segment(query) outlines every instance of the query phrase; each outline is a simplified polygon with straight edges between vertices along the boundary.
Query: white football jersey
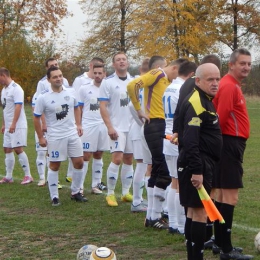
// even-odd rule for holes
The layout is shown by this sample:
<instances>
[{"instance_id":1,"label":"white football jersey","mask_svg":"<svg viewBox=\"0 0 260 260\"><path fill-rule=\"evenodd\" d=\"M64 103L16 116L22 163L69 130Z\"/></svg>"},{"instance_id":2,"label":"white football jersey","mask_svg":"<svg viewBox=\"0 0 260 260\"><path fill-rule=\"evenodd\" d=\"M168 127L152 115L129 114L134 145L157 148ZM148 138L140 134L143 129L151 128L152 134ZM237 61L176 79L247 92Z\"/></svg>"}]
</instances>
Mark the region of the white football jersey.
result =
<instances>
[{"instance_id":1,"label":"white football jersey","mask_svg":"<svg viewBox=\"0 0 260 260\"><path fill-rule=\"evenodd\" d=\"M79 95L79 105L83 107L82 112L82 127L85 128L97 125L103 123L103 120L100 113L100 108L98 99L100 90L99 87L98 87L93 84L93 79L90 84L83 85L80 87L78 97Z\"/></svg>"},{"instance_id":2,"label":"white football jersey","mask_svg":"<svg viewBox=\"0 0 260 260\"><path fill-rule=\"evenodd\" d=\"M127 84L134 78L127 72L127 79L123 81L118 77L116 73L115 73L110 76L102 80L100 88L100 94L98 100L101 101L108 101L108 110L110 117L111 122L115 130L122 132L128 132L129 130L132 118L130 112L128 105L129 101L127 90Z\"/></svg>"},{"instance_id":3,"label":"white football jersey","mask_svg":"<svg viewBox=\"0 0 260 260\"><path fill-rule=\"evenodd\" d=\"M91 82L93 80L89 77L88 76L87 72L86 72L81 75L75 78L74 83L73 81L72 87L76 90L74 91L78 92L81 86L84 85L85 85Z\"/></svg>"},{"instance_id":4,"label":"white football jersey","mask_svg":"<svg viewBox=\"0 0 260 260\"><path fill-rule=\"evenodd\" d=\"M168 134L172 134L174 113L176 109L179 97L179 92L181 87L184 82L184 80L178 77L166 88L163 98L163 101L165 114L166 128L165 133ZM177 156L178 156L178 146L171 143L170 142L169 140L165 140L164 143L164 154L168 155Z\"/></svg>"},{"instance_id":5,"label":"white football jersey","mask_svg":"<svg viewBox=\"0 0 260 260\"><path fill-rule=\"evenodd\" d=\"M23 106L22 107L19 118L16 124L16 128L27 128L27 121L24 109L24 92L20 85L12 81L8 86L3 88L1 94L1 101L3 108L3 115L6 129L10 128L11 125L13 120L14 115L15 107L16 104L20 104Z\"/></svg>"},{"instance_id":6,"label":"white football jersey","mask_svg":"<svg viewBox=\"0 0 260 260\"><path fill-rule=\"evenodd\" d=\"M54 92L51 90L47 90L43 93L38 96L34 112L34 116L39 117L44 113L46 121L47 129L47 138L51 141L78 134L76 128L75 121L74 108L78 106L78 101L76 98L76 94L74 88L63 88L63 89L60 93Z\"/></svg>"},{"instance_id":7,"label":"white football jersey","mask_svg":"<svg viewBox=\"0 0 260 260\"><path fill-rule=\"evenodd\" d=\"M43 92L46 90L51 90L51 85L48 80L47 75L45 76L38 82L36 92L36 98ZM70 87L68 82L66 78L63 77L63 86L67 88L69 88Z\"/></svg>"}]
</instances>

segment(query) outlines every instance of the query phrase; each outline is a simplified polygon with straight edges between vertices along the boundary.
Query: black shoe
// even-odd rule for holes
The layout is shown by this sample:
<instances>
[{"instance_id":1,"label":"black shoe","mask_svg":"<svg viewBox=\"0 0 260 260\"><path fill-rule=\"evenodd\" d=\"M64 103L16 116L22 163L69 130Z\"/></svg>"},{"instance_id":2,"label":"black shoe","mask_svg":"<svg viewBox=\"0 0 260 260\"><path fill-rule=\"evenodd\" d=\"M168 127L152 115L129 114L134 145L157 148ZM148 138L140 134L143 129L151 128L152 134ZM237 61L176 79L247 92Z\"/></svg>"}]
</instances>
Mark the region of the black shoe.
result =
<instances>
[{"instance_id":1,"label":"black shoe","mask_svg":"<svg viewBox=\"0 0 260 260\"><path fill-rule=\"evenodd\" d=\"M106 190L107 190L107 186L103 183L105 182L102 182L97 184L97 189L98 187L101 191Z\"/></svg>"},{"instance_id":2,"label":"black shoe","mask_svg":"<svg viewBox=\"0 0 260 260\"><path fill-rule=\"evenodd\" d=\"M76 201L79 202L87 202L88 201L86 197L84 197L82 193L79 192L79 193L72 195L71 194L71 199Z\"/></svg>"},{"instance_id":3,"label":"black shoe","mask_svg":"<svg viewBox=\"0 0 260 260\"><path fill-rule=\"evenodd\" d=\"M167 223L161 218L160 219L152 220L150 220L150 223L151 227L159 229L168 229L169 227Z\"/></svg>"},{"instance_id":4,"label":"black shoe","mask_svg":"<svg viewBox=\"0 0 260 260\"><path fill-rule=\"evenodd\" d=\"M176 228L177 229L170 227L168 229L168 233L171 234L178 234L183 235L185 234L181 232Z\"/></svg>"},{"instance_id":5,"label":"black shoe","mask_svg":"<svg viewBox=\"0 0 260 260\"><path fill-rule=\"evenodd\" d=\"M253 259L253 256L251 255L243 255L243 254L239 252L234 249L232 251L228 253L223 253L221 250L220 255L220 260L246 260Z\"/></svg>"},{"instance_id":6,"label":"black shoe","mask_svg":"<svg viewBox=\"0 0 260 260\"><path fill-rule=\"evenodd\" d=\"M144 226L147 227L151 227L151 222L150 224L151 220L150 220L146 218L145 217Z\"/></svg>"},{"instance_id":7,"label":"black shoe","mask_svg":"<svg viewBox=\"0 0 260 260\"><path fill-rule=\"evenodd\" d=\"M219 254L220 254L221 250L222 249L215 244L213 244L212 248L212 252L214 255ZM243 248L239 247L234 247L233 250L238 252L241 253L243 252Z\"/></svg>"},{"instance_id":8,"label":"black shoe","mask_svg":"<svg viewBox=\"0 0 260 260\"><path fill-rule=\"evenodd\" d=\"M210 239L204 243L204 249L207 250L211 250L212 249L214 244L214 240L212 239Z\"/></svg>"},{"instance_id":9,"label":"black shoe","mask_svg":"<svg viewBox=\"0 0 260 260\"><path fill-rule=\"evenodd\" d=\"M60 204L59 199L55 197L54 197L52 201L52 206L59 206Z\"/></svg>"}]
</instances>

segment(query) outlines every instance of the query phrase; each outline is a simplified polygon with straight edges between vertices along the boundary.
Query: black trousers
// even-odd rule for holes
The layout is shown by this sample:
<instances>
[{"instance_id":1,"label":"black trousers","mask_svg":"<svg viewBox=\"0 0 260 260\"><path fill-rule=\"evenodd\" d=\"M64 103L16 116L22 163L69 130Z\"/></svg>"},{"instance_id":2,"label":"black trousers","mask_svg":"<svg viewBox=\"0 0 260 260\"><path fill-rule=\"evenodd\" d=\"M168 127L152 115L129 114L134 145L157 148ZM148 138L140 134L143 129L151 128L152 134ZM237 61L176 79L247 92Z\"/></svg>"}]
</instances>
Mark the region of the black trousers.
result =
<instances>
[{"instance_id":1,"label":"black trousers","mask_svg":"<svg viewBox=\"0 0 260 260\"><path fill-rule=\"evenodd\" d=\"M171 178L169 172L163 152L163 145L164 141L165 129L166 124L164 119L154 118L156 119L150 119L150 123L145 122L144 129L144 135L148 146L152 156L152 167L151 176L148 182L148 187L152 188L155 186L165 190L171 182Z\"/></svg>"}]
</instances>

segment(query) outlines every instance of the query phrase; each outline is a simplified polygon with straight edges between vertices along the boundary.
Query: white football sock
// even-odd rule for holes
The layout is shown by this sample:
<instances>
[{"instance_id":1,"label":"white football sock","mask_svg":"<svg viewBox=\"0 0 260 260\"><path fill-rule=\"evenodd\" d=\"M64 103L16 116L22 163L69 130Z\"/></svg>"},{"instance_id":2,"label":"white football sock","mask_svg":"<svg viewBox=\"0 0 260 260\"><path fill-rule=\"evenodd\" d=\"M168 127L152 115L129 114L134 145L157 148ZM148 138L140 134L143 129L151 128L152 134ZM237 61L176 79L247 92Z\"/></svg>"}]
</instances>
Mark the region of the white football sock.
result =
<instances>
[{"instance_id":1,"label":"white football sock","mask_svg":"<svg viewBox=\"0 0 260 260\"><path fill-rule=\"evenodd\" d=\"M21 165L23 170L25 174L25 176L27 176L31 177L30 168L28 158L25 152L24 151L18 155L19 160L20 164Z\"/></svg>"},{"instance_id":2,"label":"white football sock","mask_svg":"<svg viewBox=\"0 0 260 260\"><path fill-rule=\"evenodd\" d=\"M119 171L119 169L120 165L117 165L112 162L111 162L107 170L107 181L108 195L114 194L115 187L117 182Z\"/></svg>"},{"instance_id":3,"label":"white football sock","mask_svg":"<svg viewBox=\"0 0 260 260\"><path fill-rule=\"evenodd\" d=\"M154 220L160 218L161 218L162 205L164 200L165 200L165 192L167 192L163 189L159 188L155 186L154 186L153 203L152 214L151 219Z\"/></svg>"},{"instance_id":4,"label":"white football sock","mask_svg":"<svg viewBox=\"0 0 260 260\"><path fill-rule=\"evenodd\" d=\"M67 177L72 177L72 176L74 169L73 164L71 158L68 157L68 166L67 173Z\"/></svg>"},{"instance_id":5,"label":"white football sock","mask_svg":"<svg viewBox=\"0 0 260 260\"><path fill-rule=\"evenodd\" d=\"M167 200L167 199L164 200L162 206L162 211L166 213L168 213ZM166 199L167 198L170 187L171 189L171 184L169 185L168 186L165 191L165 197Z\"/></svg>"},{"instance_id":6,"label":"white football sock","mask_svg":"<svg viewBox=\"0 0 260 260\"><path fill-rule=\"evenodd\" d=\"M97 185L97 184L101 183L102 176L103 170L103 160L101 159L97 159L93 158L92 165L92 188L96 187Z\"/></svg>"},{"instance_id":7,"label":"white football sock","mask_svg":"<svg viewBox=\"0 0 260 260\"><path fill-rule=\"evenodd\" d=\"M47 176L48 184L51 200L56 197L57 198L59 198L58 187L58 175L59 171L52 171L49 167L48 170Z\"/></svg>"},{"instance_id":8,"label":"white football sock","mask_svg":"<svg viewBox=\"0 0 260 260\"><path fill-rule=\"evenodd\" d=\"M184 207L180 204L179 193L176 193L175 198L175 205L177 218L178 226L178 230L182 233L184 233L184 230L186 218Z\"/></svg>"},{"instance_id":9,"label":"white football sock","mask_svg":"<svg viewBox=\"0 0 260 260\"><path fill-rule=\"evenodd\" d=\"M12 177L14 167L15 163L15 157L13 152L9 153L6 153L5 155L5 159L6 173L6 177L7 179L11 179Z\"/></svg>"},{"instance_id":10,"label":"white football sock","mask_svg":"<svg viewBox=\"0 0 260 260\"><path fill-rule=\"evenodd\" d=\"M147 166L147 164L143 163L136 163L136 166L134 174L133 183L133 205L136 206L140 204L142 200L142 196L144 184L144 179L145 173Z\"/></svg>"},{"instance_id":11,"label":"white football sock","mask_svg":"<svg viewBox=\"0 0 260 260\"><path fill-rule=\"evenodd\" d=\"M148 187L147 188L147 193L148 205L146 215L146 219L150 220L152 215L153 201L154 188Z\"/></svg>"},{"instance_id":12,"label":"white football sock","mask_svg":"<svg viewBox=\"0 0 260 260\"><path fill-rule=\"evenodd\" d=\"M83 169L76 169L74 168L72 176L71 190L71 194L74 195L80 192L80 186L82 181L83 175Z\"/></svg>"},{"instance_id":13,"label":"white football sock","mask_svg":"<svg viewBox=\"0 0 260 260\"><path fill-rule=\"evenodd\" d=\"M129 190L132 184L133 178L133 165L131 165L123 164L121 170L121 174L122 190L122 195L125 195L129 193Z\"/></svg>"},{"instance_id":14,"label":"white football sock","mask_svg":"<svg viewBox=\"0 0 260 260\"><path fill-rule=\"evenodd\" d=\"M36 161L37 169L39 176L40 180L45 180L45 176L46 162L46 151L37 151L37 156Z\"/></svg>"},{"instance_id":15,"label":"white football sock","mask_svg":"<svg viewBox=\"0 0 260 260\"><path fill-rule=\"evenodd\" d=\"M84 184L85 180L88 170L89 161L84 161L83 165L82 174L82 178L80 184L80 189L84 190ZM75 169L74 170L75 172ZM73 178L72 179L73 181Z\"/></svg>"},{"instance_id":16,"label":"white football sock","mask_svg":"<svg viewBox=\"0 0 260 260\"><path fill-rule=\"evenodd\" d=\"M177 218L177 214L175 205L176 201L175 199L176 193L176 189L170 188L168 192L167 198L168 214L169 223L169 227L176 229L178 228Z\"/></svg>"}]
</instances>

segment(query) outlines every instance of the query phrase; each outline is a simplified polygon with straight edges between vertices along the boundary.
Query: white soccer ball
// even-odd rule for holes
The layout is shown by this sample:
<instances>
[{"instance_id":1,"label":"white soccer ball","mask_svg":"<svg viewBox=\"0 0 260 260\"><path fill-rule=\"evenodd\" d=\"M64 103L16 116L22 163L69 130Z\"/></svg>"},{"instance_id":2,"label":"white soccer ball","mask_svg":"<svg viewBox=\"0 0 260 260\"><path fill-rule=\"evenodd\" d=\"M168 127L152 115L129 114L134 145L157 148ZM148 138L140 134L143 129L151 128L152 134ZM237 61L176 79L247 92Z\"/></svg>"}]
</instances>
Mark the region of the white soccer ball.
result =
<instances>
[{"instance_id":1,"label":"white soccer ball","mask_svg":"<svg viewBox=\"0 0 260 260\"><path fill-rule=\"evenodd\" d=\"M258 252L260 252L260 232L255 236L254 243L255 247Z\"/></svg>"},{"instance_id":2,"label":"white soccer ball","mask_svg":"<svg viewBox=\"0 0 260 260\"><path fill-rule=\"evenodd\" d=\"M98 247L94 245L90 245L92 244L88 245L85 245L81 248L79 250L77 254L77 260L89 260L90 258L91 253L97 249Z\"/></svg>"},{"instance_id":3,"label":"white soccer ball","mask_svg":"<svg viewBox=\"0 0 260 260\"><path fill-rule=\"evenodd\" d=\"M110 249L106 247L102 247L98 248L94 251L91 253L90 260L116 260L116 256L114 252Z\"/></svg>"}]
</instances>

